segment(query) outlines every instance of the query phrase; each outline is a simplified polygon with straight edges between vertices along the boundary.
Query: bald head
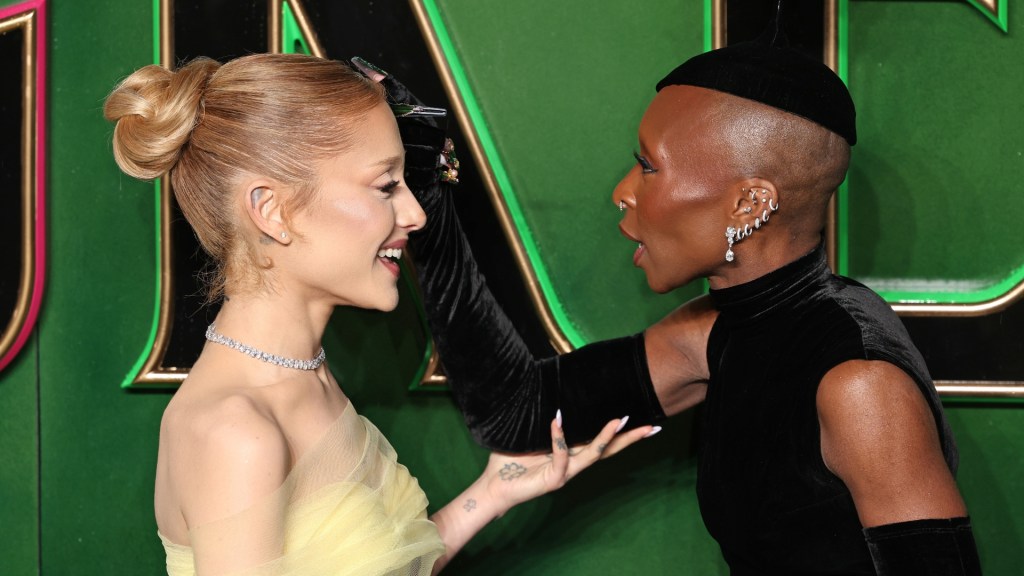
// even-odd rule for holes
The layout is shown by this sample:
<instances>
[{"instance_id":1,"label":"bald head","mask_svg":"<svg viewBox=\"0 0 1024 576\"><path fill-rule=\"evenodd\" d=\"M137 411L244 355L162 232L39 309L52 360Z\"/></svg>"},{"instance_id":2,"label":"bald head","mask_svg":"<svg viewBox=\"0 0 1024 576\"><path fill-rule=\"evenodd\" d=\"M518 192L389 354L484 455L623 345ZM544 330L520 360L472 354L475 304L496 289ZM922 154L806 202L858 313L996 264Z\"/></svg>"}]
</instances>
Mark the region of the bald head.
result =
<instances>
[{"instance_id":1,"label":"bald head","mask_svg":"<svg viewBox=\"0 0 1024 576\"><path fill-rule=\"evenodd\" d=\"M773 181L779 189L789 194L826 197L834 191L844 179L849 163L850 147L842 137L815 123L795 115L746 99L720 93L709 100L708 115L722 139L722 150L738 177L760 177Z\"/></svg>"},{"instance_id":2,"label":"bald head","mask_svg":"<svg viewBox=\"0 0 1024 576\"><path fill-rule=\"evenodd\" d=\"M691 86L667 86L655 97L667 112L659 115L669 123L664 127L666 139L676 137L690 141L680 144L687 149L686 154L692 157L697 149L708 164L712 162L718 186L726 186L743 179L758 178L771 181L779 192L780 202L786 206L786 212L800 218L779 218L789 221L789 226L817 234L823 225L828 201L845 177L849 165L850 147L844 138L812 121L761 103L713 90ZM698 124L702 138L697 142L688 127Z\"/></svg>"}]
</instances>

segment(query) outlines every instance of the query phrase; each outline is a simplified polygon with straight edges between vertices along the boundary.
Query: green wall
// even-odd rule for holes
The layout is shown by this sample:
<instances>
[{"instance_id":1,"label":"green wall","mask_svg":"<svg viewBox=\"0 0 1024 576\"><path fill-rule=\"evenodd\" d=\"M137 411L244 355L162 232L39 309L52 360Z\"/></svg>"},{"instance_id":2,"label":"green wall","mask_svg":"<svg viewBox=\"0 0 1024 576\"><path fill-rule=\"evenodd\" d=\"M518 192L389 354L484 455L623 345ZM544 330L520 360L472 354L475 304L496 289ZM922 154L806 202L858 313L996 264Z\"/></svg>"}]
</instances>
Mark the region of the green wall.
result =
<instances>
[{"instance_id":1,"label":"green wall","mask_svg":"<svg viewBox=\"0 0 1024 576\"><path fill-rule=\"evenodd\" d=\"M170 392L123 390L119 386L147 340L155 287L154 188L121 175L109 154L110 127L101 118L102 99L119 78L152 60L151 2L52 0L49 4L49 258L47 293L35 337L0 378L0 555L3 575L159 574L164 564L151 509L158 422ZM630 248L613 227L618 215L608 198L613 185L630 164L636 124L660 74L702 46L702 2L666 1L649 14L634 14L624 3L448 0L438 3L466 59L467 73L495 114L489 118L515 189L537 191L522 202L536 234L541 251L559 267L551 282L566 299L566 315L588 340L640 329L684 296L651 296L639 274L629 268ZM706 535L695 503L692 415L671 420L664 432L582 476L559 493L516 509L484 532L449 569L450 574L602 574L614 569L637 574L726 574L716 544ZM423 347L410 297L390 319L368 312L339 313L326 338L331 363L357 407L384 431L437 507L458 493L481 470L487 454L472 443L447 395L407 391ZM1024 414L1018 406L964 404L947 407L962 451L960 483L973 515L987 575L1016 574L1024 563L1024 486ZM861 123L869 145L857 147L852 185L886 162L887 146L866 112ZM926 188L919 203L894 206L921 231L934 222ZM926 3L854 2L851 11L858 18ZM897 45L914 35L884 34L876 38L870 30L851 34L851 47L882 41ZM959 221L960 206L947 217L965 237L986 226L989 214ZM983 122L1019 125L1019 106L992 121L985 103L977 108ZM884 264L885 249L862 240L883 275L900 267ZM976 16L968 5L945 5L939 10L953 10L950 23ZM920 23L934 44L944 29ZM871 70L863 64L850 60L854 78ZM991 170L1013 172L1012 155ZM559 228L568 221L579 235L567 239ZM871 183L875 191L898 185L895 179ZM909 118L895 134L912 133L917 124ZM1010 31L1024 29L1024 22L1011 13ZM615 311L600 304L611 300L626 306ZM984 276L980 263L963 276ZM952 81L945 89L967 88Z\"/></svg>"},{"instance_id":2,"label":"green wall","mask_svg":"<svg viewBox=\"0 0 1024 576\"><path fill-rule=\"evenodd\" d=\"M13 574L32 574L39 562L39 483L38 400L37 346L33 337L18 357L0 376L0 478L0 525L4 526L3 536L0 540L0 557Z\"/></svg>"},{"instance_id":3,"label":"green wall","mask_svg":"<svg viewBox=\"0 0 1024 576\"><path fill-rule=\"evenodd\" d=\"M1018 4L1011 6L1006 34L966 2L852 2L849 9L849 82L858 110L859 142L854 151L846 199L849 209L847 272L880 290L896 292L932 292L932 300L950 301L1006 281L1016 284L1024 280L1024 251L1020 242L1006 241L1024 213L1024 197L1019 177L1024 169L1024 150L1018 137L1024 130L1020 93L1024 83L1024 12Z\"/></svg>"}]
</instances>

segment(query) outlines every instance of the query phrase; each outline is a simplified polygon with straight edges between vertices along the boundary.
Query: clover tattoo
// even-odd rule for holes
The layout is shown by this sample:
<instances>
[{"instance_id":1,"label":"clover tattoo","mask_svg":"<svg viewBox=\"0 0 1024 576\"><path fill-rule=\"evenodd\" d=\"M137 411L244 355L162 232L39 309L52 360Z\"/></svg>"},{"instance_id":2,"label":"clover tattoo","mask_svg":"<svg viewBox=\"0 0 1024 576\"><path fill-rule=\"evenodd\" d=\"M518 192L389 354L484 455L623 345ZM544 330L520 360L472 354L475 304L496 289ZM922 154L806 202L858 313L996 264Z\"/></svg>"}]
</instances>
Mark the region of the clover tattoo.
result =
<instances>
[{"instance_id":1,"label":"clover tattoo","mask_svg":"<svg viewBox=\"0 0 1024 576\"><path fill-rule=\"evenodd\" d=\"M501 480L506 481L510 481L520 477L527 472L527 468L517 463L513 462L511 463L505 464L499 473Z\"/></svg>"}]
</instances>

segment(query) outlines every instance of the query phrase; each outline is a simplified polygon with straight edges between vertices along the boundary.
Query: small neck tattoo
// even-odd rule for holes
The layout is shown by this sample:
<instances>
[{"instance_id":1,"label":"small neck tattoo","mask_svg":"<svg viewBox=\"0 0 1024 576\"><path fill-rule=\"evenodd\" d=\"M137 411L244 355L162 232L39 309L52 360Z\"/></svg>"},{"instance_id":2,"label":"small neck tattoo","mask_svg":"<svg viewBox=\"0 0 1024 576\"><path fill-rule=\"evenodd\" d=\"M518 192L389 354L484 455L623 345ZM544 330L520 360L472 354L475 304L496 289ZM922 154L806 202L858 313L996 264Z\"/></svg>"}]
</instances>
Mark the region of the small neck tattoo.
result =
<instances>
[{"instance_id":1,"label":"small neck tattoo","mask_svg":"<svg viewBox=\"0 0 1024 576\"><path fill-rule=\"evenodd\" d=\"M215 324L210 324L205 334L207 340L236 350L256 359L275 365L288 368L303 370L314 370L321 366L325 359L325 350L321 347L314 358L307 360L299 360L270 354L227 337L216 332Z\"/></svg>"}]
</instances>

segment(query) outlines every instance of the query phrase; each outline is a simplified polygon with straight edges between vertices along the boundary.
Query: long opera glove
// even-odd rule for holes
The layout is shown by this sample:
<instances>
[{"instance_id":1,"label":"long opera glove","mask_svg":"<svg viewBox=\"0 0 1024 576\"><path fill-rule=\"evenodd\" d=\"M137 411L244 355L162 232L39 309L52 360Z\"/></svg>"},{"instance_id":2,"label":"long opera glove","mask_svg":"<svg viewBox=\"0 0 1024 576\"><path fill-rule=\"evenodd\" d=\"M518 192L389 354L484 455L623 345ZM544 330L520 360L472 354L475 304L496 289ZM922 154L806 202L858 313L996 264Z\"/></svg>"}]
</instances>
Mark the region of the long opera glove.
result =
<instances>
[{"instance_id":1,"label":"long opera glove","mask_svg":"<svg viewBox=\"0 0 1024 576\"><path fill-rule=\"evenodd\" d=\"M876 572L880 576L980 576L981 570L970 519L965 517L947 519L926 519L895 523L864 529L865 538L873 560Z\"/></svg>"},{"instance_id":2,"label":"long opera glove","mask_svg":"<svg viewBox=\"0 0 1024 576\"><path fill-rule=\"evenodd\" d=\"M609 420L629 415L630 428L665 418L655 394L647 366L643 334L591 344L568 354L547 358L535 358L489 290L477 266L454 209L452 183L439 180L438 159L444 149L444 132L433 118L399 118L399 125L407 151L407 182L428 216L426 228L410 236L409 252L421 286L427 318L456 402L477 442L492 450L517 452L550 449L549 423L559 408L564 413L566 440L572 445L592 439ZM391 97L418 103L404 87L389 76L383 82Z\"/></svg>"}]
</instances>

